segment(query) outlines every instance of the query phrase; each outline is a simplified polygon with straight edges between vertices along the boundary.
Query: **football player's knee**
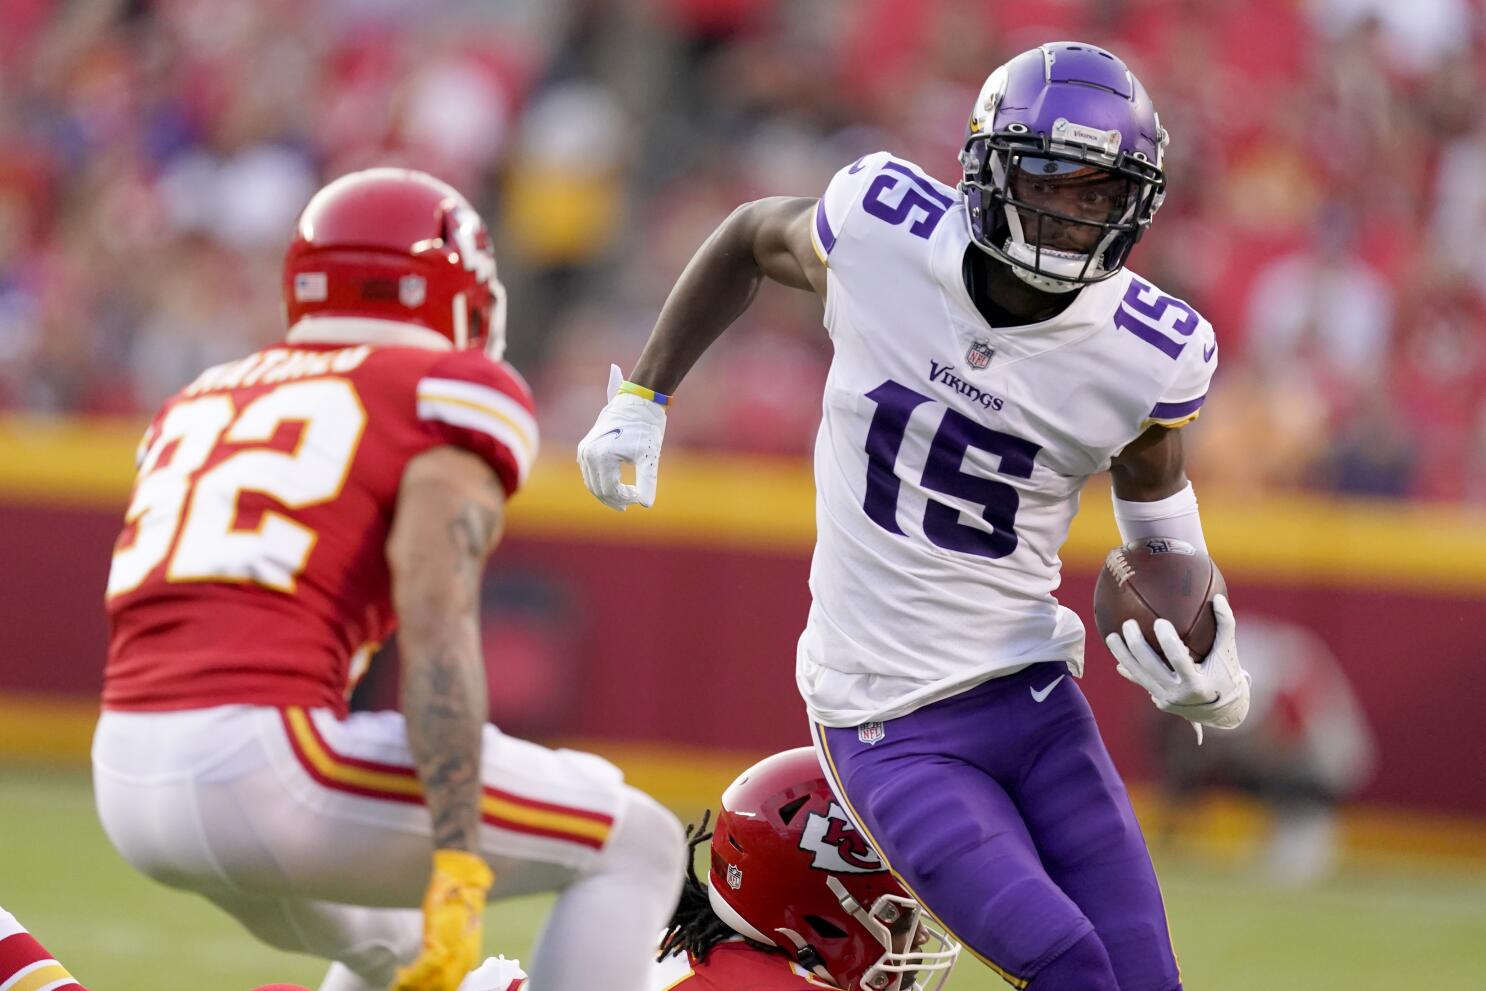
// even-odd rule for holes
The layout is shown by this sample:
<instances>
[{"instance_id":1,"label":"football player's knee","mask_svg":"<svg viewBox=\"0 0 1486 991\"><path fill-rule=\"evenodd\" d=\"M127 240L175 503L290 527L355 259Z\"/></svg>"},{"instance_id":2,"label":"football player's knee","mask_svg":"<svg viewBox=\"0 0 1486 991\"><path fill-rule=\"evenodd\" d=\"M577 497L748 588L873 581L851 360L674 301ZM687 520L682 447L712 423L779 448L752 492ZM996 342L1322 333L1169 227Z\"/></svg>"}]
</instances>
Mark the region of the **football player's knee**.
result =
<instances>
[{"instance_id":1,"label":"football player's knee","mask_svg":"<svg viewBox=\"0 0 1486 991\"><path fill-rule=\"evenodd\" d=\"M677 884L684 873L687 848L684 831L678 818L648 795L634 788L626 787L625 804L614 832L605 849L604 868L656 878L659 883L669 884L674 880Z\"/></svg>"},{"instance_id":2,"label":"football player's knee","mask_svg":"<svg viewBox=\"0 0 1486 991\"><path fill-rule=\"evenodd\" d=\"M1030 979L1025 991L1120 991L1107 951L1096 933L1089 932L1039 969Z\"/></svg>"}]
</instances>

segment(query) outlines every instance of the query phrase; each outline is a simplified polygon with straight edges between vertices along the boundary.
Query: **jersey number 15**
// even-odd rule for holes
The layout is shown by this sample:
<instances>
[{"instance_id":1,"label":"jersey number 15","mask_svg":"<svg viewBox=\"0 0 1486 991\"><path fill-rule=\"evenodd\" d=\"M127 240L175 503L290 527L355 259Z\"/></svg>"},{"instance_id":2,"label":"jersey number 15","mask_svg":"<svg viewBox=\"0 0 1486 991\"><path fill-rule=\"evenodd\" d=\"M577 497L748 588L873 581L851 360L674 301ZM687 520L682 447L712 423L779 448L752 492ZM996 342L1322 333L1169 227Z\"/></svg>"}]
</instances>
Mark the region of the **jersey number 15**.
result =
<instances>
[{"instance_id":1,"label":"jersey number 15","mask_svg":"<svg viewBox=\"0 0 1486 991\"><path fill-rule=\"evenodd\" d=\"M1019 543L1014 527L1019 498L1016 489L1005 483L961 470L966 452L973 447L999 455L999 474L1014 478L1029 479L1040 445L987 427L949 407L944 413L929 449L920 482L924 488L983 506L981 517L990 526L989 530L960 523L960 508L929 499L922 524L926 538L941 548L996 559L1013 553ZM896 467L907 426L916 408L932 399L890 379L867 394L877 405L866 440L867 476L864 510L875 523L891 533L904 534L897 520L897 506L901 483Z\"/></svg>"},{"instance_id":2,"label":"jersey number 15","mask_svg":"<svg viewBox=\"0 0 1486 991\"><path fill-rule=\"evenodd\" d=\"M353 385L342 378L286 383L252 400L239 413L228 395L210 395L174 404L149 440L125 522L134 529L120 538L113 557L107 589L109 598L135 590L167 556L166 580L173 582L213 581L248 582L291 593L318 536L314 531L280 513L265 509L255 529L237 527L239 496L244 492L263 493L291 511L327 502L339 496L366 424L367 415ZM291 453L263 448L286 422L303 425L297 445ZM242 447L201 472L222 443Z\"/></svg>"}]
</instances>

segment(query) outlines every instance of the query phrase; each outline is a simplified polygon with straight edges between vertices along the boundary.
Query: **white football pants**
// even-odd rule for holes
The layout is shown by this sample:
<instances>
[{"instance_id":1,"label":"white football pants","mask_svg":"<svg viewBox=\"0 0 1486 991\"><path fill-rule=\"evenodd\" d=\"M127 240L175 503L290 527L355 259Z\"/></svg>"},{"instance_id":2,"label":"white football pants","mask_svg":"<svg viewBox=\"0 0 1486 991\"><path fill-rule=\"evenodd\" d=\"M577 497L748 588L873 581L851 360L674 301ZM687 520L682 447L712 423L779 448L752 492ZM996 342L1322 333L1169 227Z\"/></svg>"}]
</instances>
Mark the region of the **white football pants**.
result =
<instances>
[{"instance_id":1,"label":"white football pants","mask_svg":"<svg viewBox=\"0 0 1486 991\"><path fill-rule=\"evenodd\" d=\"M262 940L276 947L334 960L323 991L382 991L420 948L422 923L419 907L431 869L431 835L400 713L356 713L339 720L329 711L235 705L176 712L103 712L92 744L95 796L103 828L116 848L136 869L163 883L199 893L226 910ZM540 747L486 726L483 749L482 851L495 876L491 900L542 891L561 891L528 967L531 991L590 991L598 974L615 991L641 991L657 934L664 926L679 895L686 849L680 825L671 813L623 781L619 770L596 755Z\"/></svg>"}]
</instances>

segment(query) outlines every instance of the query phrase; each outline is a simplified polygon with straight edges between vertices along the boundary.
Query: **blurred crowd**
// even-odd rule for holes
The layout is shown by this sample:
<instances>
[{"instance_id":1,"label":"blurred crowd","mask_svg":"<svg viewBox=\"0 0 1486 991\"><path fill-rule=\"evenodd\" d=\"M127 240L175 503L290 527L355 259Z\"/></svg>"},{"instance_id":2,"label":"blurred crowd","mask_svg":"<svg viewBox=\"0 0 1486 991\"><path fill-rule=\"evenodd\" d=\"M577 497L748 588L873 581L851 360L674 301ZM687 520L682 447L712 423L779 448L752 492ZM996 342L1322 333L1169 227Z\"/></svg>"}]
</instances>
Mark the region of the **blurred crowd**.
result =
<instances>
[{"instance_id":1,"label":"blurred crowd","mask_svg":"<svg viewBox=\"0 0 1486 991\"><path fill-rule=\"evenodd\" d=\"M1204 417L1193 429L1195 473L1209 493L1301 488L1391 497L1486 501L1486 108L1480 98L1485 49L1478 0L795 0L253 0L0 0L0 410L129 414L149 409L203 367L279 338L278 265L295 214L322 180L374 163L424 167L464 189L494 224L502 275L511 291L512 359L535 385L547 444L564 447L592 422L610 360L633 360L670 285L695 247L738 201L769 194L818 195L837 167L884 147L952 183L971 100L995 64L1046 39L1079 38L1116 50L1142 78L1170 131L1169 198L1132 267L1205 313L1218 328L1223 363ZM688 379L667 438L677 444L795 455L810 450L829 353L813 297L770 290Z\"/></svg>"}]
</instances>

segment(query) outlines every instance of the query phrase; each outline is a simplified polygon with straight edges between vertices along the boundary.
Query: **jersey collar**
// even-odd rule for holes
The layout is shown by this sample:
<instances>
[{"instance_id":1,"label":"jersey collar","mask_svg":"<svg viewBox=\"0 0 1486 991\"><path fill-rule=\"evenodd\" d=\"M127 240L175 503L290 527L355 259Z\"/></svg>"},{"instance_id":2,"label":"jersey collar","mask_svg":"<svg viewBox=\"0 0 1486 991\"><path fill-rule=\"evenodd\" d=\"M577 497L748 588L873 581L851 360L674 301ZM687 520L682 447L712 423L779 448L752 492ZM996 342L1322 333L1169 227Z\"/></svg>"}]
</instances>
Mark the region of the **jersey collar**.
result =
<instances>
[{"instance_id":1,"label":"jersey collar","mask_svg":"<svg viewBox=\"0 0 1486 991\"><path fill-rule=\"evenodd\" d=\"M1129 271L1121 271L1107 280L1084 287L1073 302L1062 312L1042 322L998 328L989 324L971 297L963 276L964 253L972 246L962 215L965 207L962 201L951 209L935 230L930 259L934 278L946 303L946 310L960 335L970 341L985 340L1010 357L1029 357L1075 342L1099 330L1099 314L1110 309L1106 302L1112 294L1117 298L1129 278Z\"/></svg>"},{"instance_id":2,"label":"jersey collar","mask_svg":"<svg viewBox=\"0 0 1486 991\"><path fill-rule=\"evenodd\" d=\"M427 350L448 351L453 349L453 342L435 331L418 325L374 318L321 316L302 318L289 329L286 339L289 343L360 344L419 348Z\"/></svg>"}]
</instances>

